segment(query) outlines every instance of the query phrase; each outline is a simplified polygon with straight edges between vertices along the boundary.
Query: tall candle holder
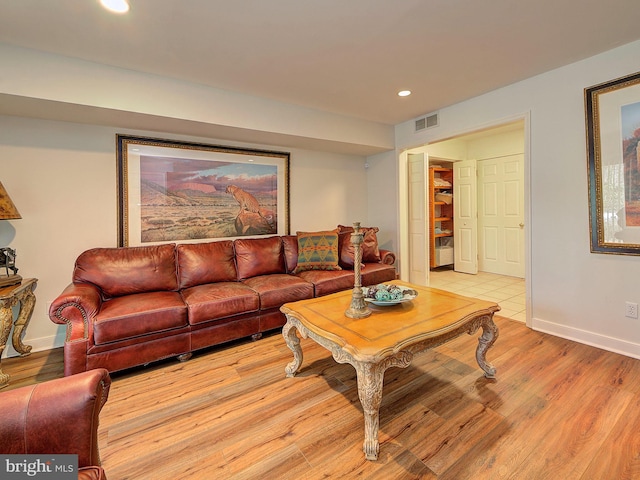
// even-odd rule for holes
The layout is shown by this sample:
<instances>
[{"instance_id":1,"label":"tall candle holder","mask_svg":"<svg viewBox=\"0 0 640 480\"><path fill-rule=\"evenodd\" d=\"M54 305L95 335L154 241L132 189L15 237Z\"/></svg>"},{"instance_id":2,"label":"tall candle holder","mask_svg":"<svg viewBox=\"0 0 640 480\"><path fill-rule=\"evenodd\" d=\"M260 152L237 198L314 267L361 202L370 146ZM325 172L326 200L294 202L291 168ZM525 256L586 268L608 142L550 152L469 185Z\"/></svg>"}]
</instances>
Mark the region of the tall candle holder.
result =
<instances>
[{"instance_id":1,"label":"tall candle holder","mask_svg":"<svg viewBox=\"0 0 640 480\"><path fill-rule=\"evenodd\" d=\"M345 312L345 316L356 319L365 318L371 315L371 310L367 307L362 290L361 279L362 251L362 247L364 234L362 233L359 222L354 222L354 231L351 235L350 239L354 249L354 287L350 306Z\"/></svg>"}]
</instances>

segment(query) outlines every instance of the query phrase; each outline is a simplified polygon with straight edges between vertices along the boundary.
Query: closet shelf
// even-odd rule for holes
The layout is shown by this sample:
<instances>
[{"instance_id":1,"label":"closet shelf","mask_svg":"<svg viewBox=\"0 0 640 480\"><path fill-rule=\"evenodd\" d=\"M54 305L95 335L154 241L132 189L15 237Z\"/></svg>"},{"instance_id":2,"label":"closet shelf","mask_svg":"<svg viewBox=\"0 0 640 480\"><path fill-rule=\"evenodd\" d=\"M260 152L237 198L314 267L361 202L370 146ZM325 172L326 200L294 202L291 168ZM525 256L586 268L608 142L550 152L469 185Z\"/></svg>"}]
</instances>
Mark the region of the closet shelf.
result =
<instances>
[{"instance_id":1,"label":"closet shelf","mask_svg":"<svg viewBox=\"0 0 640 480\"><path fill-rule=\"evenodd\" d=\"M430 267L433 268L453 263L453 255L451 239L448 241L442 240L446 238L453 238L454 224L453 217L454 213L453 202L453 169L441 167L431 167L429 170L429 185L430 207L429 217L430 229L429 233Z\"/></svg>"}]
</instances>

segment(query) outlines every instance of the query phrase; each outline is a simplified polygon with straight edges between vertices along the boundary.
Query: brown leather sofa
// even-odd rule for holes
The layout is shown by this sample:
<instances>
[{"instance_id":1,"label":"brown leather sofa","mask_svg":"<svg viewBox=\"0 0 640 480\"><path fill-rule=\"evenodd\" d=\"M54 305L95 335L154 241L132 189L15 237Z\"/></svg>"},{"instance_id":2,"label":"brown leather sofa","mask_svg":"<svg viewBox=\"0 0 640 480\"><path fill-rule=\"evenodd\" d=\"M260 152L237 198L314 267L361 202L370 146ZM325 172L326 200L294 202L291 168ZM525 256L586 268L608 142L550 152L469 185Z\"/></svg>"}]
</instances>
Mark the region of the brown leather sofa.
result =
<instances>
[{"instance_id":1,"label":"brown leather sofa","mask_svg":"<svg viewBox=\"0 0 640 480\"><path fill-rule=\"evenodd\" d=\"M0 453L5 454L26 455L33 454L53 457L63 454L78 454L78 478L82 480L106 480L106 475L101 466L98 445L98 428L99 414L108 397L111 380L107 371L102 368L0 393Z\"/></svg>"},{"instance_id":2,"label":"brown leather sofa","mask_svg":"<svg viewBox=\"0 0 640 480\"><path fill-rule=\"evenodd\" d=\"M354 271L347 267L340 270L312 270L295 273L298 259L298 244L296 234L263 238L227 240L194 244L166 244L154 246L92 249L84 252L77 258L73 274L73 281L51 305L49 315L53 322L67 326L64 349L65 375L101 367L112 372L170 357L189 358L191 352L210 346L249 336L259 337L262 333L283 326L286 319L279 309L285 303L325 295L354 287ZM393 252L379 250L379 260L365 261L362 270L362 282L364 286L385 282L396 278Z\"/></svg>"}]
</instances>

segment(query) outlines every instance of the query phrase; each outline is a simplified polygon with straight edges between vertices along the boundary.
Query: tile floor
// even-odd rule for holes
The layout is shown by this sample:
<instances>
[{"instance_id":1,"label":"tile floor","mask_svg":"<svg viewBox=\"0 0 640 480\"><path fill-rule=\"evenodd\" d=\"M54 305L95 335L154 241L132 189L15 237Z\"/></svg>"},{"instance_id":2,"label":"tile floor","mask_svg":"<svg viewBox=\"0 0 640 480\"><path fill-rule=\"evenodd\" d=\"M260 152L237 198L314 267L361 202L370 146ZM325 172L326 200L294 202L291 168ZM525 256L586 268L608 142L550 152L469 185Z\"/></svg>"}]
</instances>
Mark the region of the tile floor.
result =
<instances>
[{"instance_id":1,"label":"tile floor","mask_svg":"<svg viewBox=\"0 0 640 480\"><path fill-rule=\"evenodd\" d=\"M430 286L466 296L493 301L500 305L501 311L496 314L526 323L526 306L525 283L524 279L483 272L473 275L455 272L451 270L435 270L430 272Z\"/></svg>"}]
</instances>

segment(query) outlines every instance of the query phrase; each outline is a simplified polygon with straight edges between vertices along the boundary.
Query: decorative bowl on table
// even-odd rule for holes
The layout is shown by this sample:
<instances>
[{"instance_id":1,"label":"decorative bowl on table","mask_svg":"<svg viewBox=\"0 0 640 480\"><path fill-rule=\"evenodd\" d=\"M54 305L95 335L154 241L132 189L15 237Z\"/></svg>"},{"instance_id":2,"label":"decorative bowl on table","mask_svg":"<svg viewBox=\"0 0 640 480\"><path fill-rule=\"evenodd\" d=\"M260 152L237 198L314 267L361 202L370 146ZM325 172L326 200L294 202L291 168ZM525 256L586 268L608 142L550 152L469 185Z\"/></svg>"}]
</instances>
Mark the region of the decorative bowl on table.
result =
<instances>
[{"instance_id":1,"label":"decorative bowl on table","mask_svg":"<svg viewBox=\"0 0 640 480\"><path fill-rule=\"evenodd\" d=\"M395 305L413 300L417 297L417 291L413 289L400 285L382 284L368 287L362 287L364 298L365 301L378 306L384 306Z\"/></svg>"}]
</instances>

